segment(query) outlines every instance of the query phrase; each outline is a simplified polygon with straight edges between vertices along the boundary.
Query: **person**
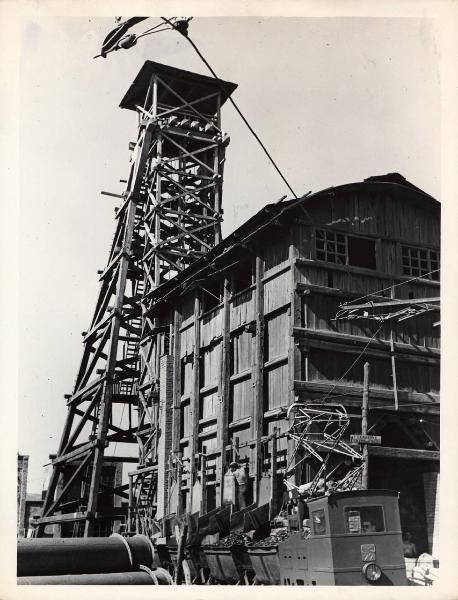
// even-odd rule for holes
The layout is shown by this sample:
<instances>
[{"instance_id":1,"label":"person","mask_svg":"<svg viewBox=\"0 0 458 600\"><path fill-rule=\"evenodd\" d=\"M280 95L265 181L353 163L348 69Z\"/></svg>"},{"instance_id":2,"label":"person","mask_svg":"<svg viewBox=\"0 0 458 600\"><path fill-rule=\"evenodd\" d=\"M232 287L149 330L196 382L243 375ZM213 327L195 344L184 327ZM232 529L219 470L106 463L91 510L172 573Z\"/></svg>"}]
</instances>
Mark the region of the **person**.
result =
<instances>
[{"instance_id":1,"label":"person","mask_svg":"<svg viewBox=\"0 0 458 600\"><path fill-rule=\"evenodd\" d=\"M242 467L239 463L235 461L229 464L230 470L238 484L238 505L239 510L247 507L247 503L246 499L247 491L247 475L244 467Z\"/></svg>"},{"instance_id":2,"label":"person","mask_svg":"<svg viewBox=\"0 0 458 600\"><path fill-rule=\"evenodd\" d=\"M366 533L371 532L375 532L376 530L375 526L371 521L367 520L364 520L362 526L363 524L363 532Z\"/></svg>"},{"instance_id":3,"label":"person","mask_svg":"<svg viewBox=\"0 0 458 600\"><path fill-rule=\"evenodd\" d=\"M303 520L302 526L303 530L303 537L305 538L309 538L311 533L311 528L310 519L308 518L306 518L304 519Z\"/></svg>"},{"instance_id":4,"label":"person","mask_svg":"<svg viewBox=\"0 0 458 600\"><path fill-rule=\"evenodd\" d=\"M417 556L417 552L416 547L412 540L411 532L407 531L403 533L403 549L404 557L409 558L414 558Z\"/></svg>"}]
</instances>

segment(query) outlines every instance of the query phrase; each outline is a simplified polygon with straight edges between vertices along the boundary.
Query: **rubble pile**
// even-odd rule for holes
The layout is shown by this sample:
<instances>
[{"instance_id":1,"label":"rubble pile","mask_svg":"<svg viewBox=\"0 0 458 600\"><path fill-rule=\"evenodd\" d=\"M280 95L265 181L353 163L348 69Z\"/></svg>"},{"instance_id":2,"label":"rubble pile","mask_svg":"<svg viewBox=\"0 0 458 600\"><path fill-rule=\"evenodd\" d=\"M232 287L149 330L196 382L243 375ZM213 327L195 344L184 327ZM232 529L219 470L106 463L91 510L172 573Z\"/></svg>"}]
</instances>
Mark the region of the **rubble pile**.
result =
<instances>
[{"instance_id":1,"label":"rubble pile","mask_svg":"<svg viewBox=\"0 0 458 600\"><path fill-rule=\"evenodd\" d=\"M251 538L247 535L243 533L232 533L221 540L216 544L221 547L225 547L229 548L235 545L240 545L247 546L251 544L252 542Z\"/></svg>"},{"instance_id":2,"label":"rubble pile","mask_svg":"<svg viewBox=\"0 0 458 600\"><path fill-rule=\"evenodd\" d=\"M261 547L274 546L280 542L288 538L289 535L287 527L284 527L273 530L269 536L253 544L257 547Z\"/></svg>"},{"instance_id":3,"label":"rubble pile","mask_svg":"<svg viewBox=\"0 0 458 600\"><path fill-rule=\"evenodd\" d=\"M272 530L270 535L262 540L254 541L248 534L234 532L225 537L214 544L216 546L226 548L230 548L234 546L257 547L264 547L275 546L282 541L288 538L289 535L287 527L280 527Z\"/></svg>"}]
</instances>

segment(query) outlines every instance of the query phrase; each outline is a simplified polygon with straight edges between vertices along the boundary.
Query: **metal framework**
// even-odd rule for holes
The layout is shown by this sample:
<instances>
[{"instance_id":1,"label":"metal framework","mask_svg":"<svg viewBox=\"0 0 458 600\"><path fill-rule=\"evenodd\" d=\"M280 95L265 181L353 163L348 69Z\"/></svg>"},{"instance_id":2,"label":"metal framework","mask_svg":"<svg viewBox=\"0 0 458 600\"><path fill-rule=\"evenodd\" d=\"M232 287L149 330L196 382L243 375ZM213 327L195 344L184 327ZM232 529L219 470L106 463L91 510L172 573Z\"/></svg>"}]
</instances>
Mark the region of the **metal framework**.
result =
<instances>
[{"instance_id":1,"label":"metal framework","mask_svg":"<svg viewBox=\"0 0 458 600\"><path fill-rule=\"evenodd\" d=\"M285 479L285 483L288 487L297 489L300 494L310 496L317 492L324 492L322 488L326 478L331 476L337 469L342 467L342 463L337 465L332 472L327 472L327 467L330 457L334 454L338 454L352 460L351 465L344 476L335 484L340 489L349 489L360 479L362 455L342 439L350 423L350 418L342 405L335 406L309 403L294 403L288 409L287 416L293 419L287 435L295 444L290 459L290 464L301 451L302 457L294 463L296 468L302 461L315 462L318 466L316 474L310 482L304 485L296 486L289 481Z\"/></svg>"},{"instance_id":2,"label":"metal framework","mask_svg":"<svg viewBox=\"0 0 458 600\"><path fill-rule=\"evenodd\" d=\"M434 297L404 300L398 299L387 299L383 297L373 297L375 298L364 303L345 303L341 305L336 315L335 320L369 319L379 321L395 320L399 322L410 318L415 317L427 312L440 312L440 297Z\"/></svg>"},{"instance_id":3,"label":"metal framework","mask_svg":"<svg viewBox=\"0 0 458 600\"><path fill-rule=\"evenodd\" d=\"M100 508L100 496L116 494L129 501L129 508L136 507L141 523L137 523L137 531L151 532L157 476L157 425L159 406L158 390L159 364L151 364L157 344L166 351L170 333L161 328L154 312L153 291L208 251L220 241L222 213L221 203L224 154L229 138L221 131L220 108L235 88L234 84L146 61L121 103L121 107L136 111L138 116L138 136L132 150L130 173L120 207L116 214L117 226L106 268L100 273L101 289L89 331L84 333L83 357L73 392L67 399L68 414L57 455L53 462L53 470L38 531L40 537L48 523L74 523L73 535L96 536L98 522L119 518L119 510ZM102 470L107 449L115 451L118 444L136 444L138 456L116 456L117 462L137 462L139 467L129 474L130 486L102 486ZM128 528L133 525L131 512L128 518ZM75 485L80 490L75 499Z\"/></svg>"}]
</instances>

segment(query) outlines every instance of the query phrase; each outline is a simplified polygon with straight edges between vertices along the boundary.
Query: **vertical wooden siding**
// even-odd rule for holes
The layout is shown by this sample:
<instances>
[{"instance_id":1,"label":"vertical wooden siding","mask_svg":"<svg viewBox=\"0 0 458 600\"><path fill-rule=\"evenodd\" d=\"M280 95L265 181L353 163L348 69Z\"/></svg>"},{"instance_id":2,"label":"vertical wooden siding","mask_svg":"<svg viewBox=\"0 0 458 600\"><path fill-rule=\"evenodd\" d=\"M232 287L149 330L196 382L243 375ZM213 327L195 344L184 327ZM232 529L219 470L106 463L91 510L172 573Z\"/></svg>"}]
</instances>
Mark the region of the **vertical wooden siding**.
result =
<instances>
[{"instance_id":1,"label":"vertical wooden siding","mask_svg":"<svg viewBox=\"0 0 458 600\"><path fill-rule=\"evenodd\" d=\"M290 301L290 272L286 271L266 281L264 285L264 313L266 314L279 308L289 303Z\"/></svg>"},{"instance_id":2,"label":"vertical wooden siding","mask_svg":"<svg viewBox=\"0 0 458 600\"><path fill-rule=\"evenodd\" d=\"M222 321L221 319L222 311L220 307L208 313L201 318L201 345L202 347L206 346L212 342L212 341L221 336L222 326Z\"/></svg>"},{"instance_id":3,"label":"vertical wooden siding","mask_svg":"<svg viewBox=\"0 0 458 600\"><path fill-rule=\"evenodd\" d=\"M266 319L265 362L282 356L287 356L289 341L289 319L290 319L287 309L277 314Z\"/></svg>"},{"instance_id":4,"label":"vertical wooden siding","mask_svg":"<svg viewBox=\"0 0 458 600\"><path fill-rule=\"evenodd\" d=\"M254 318L254 312L253 301L254 293L251 288L243 292L237 294L233 296L230 302L230 322L231 330L245 323L251 322Z\"/></svg>"}]
</instances>

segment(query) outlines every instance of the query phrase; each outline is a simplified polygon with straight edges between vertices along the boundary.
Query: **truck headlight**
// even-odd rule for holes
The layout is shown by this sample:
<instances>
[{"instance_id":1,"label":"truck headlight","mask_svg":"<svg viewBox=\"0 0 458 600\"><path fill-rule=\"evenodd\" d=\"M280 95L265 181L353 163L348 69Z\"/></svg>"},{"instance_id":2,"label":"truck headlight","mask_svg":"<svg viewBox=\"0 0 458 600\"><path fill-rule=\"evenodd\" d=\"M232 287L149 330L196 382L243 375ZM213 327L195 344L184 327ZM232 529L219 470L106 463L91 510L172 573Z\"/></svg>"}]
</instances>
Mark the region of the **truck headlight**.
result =
<instances>
[{"instance_id":1,"label":"truck headlight","mask_svg":"<svg viewBox=\"0 0 458 600\"><path fill-rule=\"evenodd\" d=\"M381 568L375 563L371 562L372 563L367 563L363 566L362 571L364 575L369 582L374 582L379 580L382 574Z\"/></svg>"}]
</instances>

